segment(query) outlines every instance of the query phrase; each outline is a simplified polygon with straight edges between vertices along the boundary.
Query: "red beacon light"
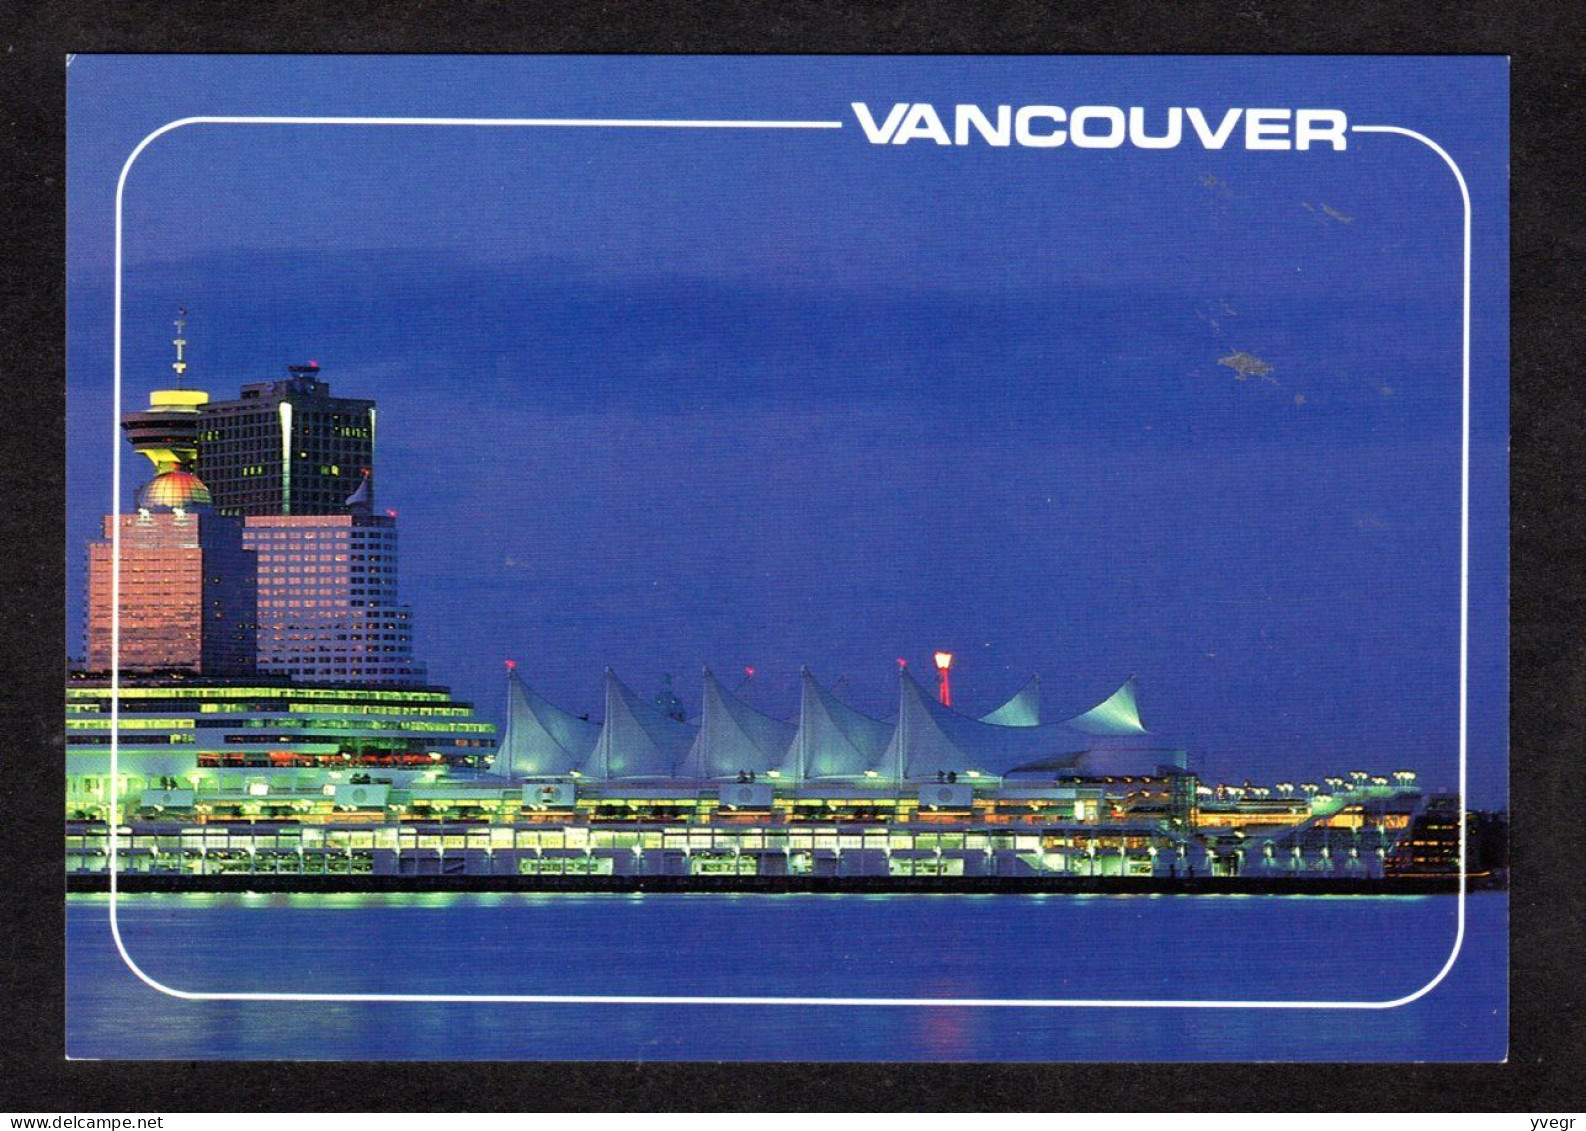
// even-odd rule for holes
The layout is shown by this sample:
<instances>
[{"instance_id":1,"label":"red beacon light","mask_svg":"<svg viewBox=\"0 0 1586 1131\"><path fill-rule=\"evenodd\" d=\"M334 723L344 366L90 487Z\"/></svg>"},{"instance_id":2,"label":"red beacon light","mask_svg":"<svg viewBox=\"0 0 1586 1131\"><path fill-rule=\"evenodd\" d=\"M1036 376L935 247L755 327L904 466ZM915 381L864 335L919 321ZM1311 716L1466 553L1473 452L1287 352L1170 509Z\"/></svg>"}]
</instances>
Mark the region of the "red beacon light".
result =
<instances>
[{"instance_id":1,"label":"red beacon light","mask_svg":"<svg viewBox=\"0 0 1586 1131\"><path fill-rule=\"evenodd\" d=\"M939 700L945 706L951 706L951 697L949 677L949 671L953 657L949 652L938 651L933 654L938 673L938 680Z\"/></svg>"},{"instance_id":2,"label":"red beacon light","mask_svg":"<svg viewBox=\"0 0 1586 1131\"><path fill-rule=\"evenodd\" d=\"M901 657L897 657L896 662L900 670L906 669L907 665L906 659Z\"/></svg>"},{"instance_id":3,"label":"red beacon light","mask_svg":"<svg viewBox=\"0 0 1586 1131\"><path fill-rule=\"evenodd\" d=\"M516 660L508 659L503 662L508 671L515 671L517 664Z\"/></svg>"}]
</instances>

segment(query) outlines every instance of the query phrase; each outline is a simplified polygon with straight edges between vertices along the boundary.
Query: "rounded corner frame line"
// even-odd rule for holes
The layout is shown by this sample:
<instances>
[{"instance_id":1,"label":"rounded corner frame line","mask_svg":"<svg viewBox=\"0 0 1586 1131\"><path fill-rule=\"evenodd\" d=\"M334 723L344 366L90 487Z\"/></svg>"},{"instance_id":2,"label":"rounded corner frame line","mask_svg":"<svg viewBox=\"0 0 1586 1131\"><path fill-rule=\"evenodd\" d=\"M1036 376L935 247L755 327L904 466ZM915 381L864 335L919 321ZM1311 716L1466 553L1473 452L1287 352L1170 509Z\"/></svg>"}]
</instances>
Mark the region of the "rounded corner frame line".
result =
<instances>
[{"instance_id":1,"label":"rounded corner frame line","mask_svg":"<svg viewBox=\"0 0 1586 1131\"><path fill-rule=\"evenodd\" d=\"M1390 125L1350 125L1350 133L1400 135L1421 143L1439 157L1454 175L1463 202L1462 251L1460 589L1458 733L1460 818L1459 823L1459 879L1455 937L1450 953L1437 973L1416 991L1384 1001L1324 1000L899 998L756 996L345 993L276 991L191 991L166 985L143 970L130 953L121 933L118 915L119 835L113 832L109 839L108 926L120 960L137 979L163 995L186 1001L250 1001L436 1004L569 1004L747 1006L1088 1009L1385 1010L1406 1006L1424 997L1445 980L1461 954L1466 932L1468 706L1470 413L1472 202L1461 167L1441 145L1416 130ZM128 175L143 151L160 136L193 124L271 125L748 130L841 130L841 121L783 120L194 116L174 120L148 133L128 155L117 181L114 211L112 488L111 513L117 513L121 497L123 198ZM112 523L110 775L118 781L120 600L120 526ZM119 792L111 788L111 829L121 826Z\"/></svg>"}]
</instances>

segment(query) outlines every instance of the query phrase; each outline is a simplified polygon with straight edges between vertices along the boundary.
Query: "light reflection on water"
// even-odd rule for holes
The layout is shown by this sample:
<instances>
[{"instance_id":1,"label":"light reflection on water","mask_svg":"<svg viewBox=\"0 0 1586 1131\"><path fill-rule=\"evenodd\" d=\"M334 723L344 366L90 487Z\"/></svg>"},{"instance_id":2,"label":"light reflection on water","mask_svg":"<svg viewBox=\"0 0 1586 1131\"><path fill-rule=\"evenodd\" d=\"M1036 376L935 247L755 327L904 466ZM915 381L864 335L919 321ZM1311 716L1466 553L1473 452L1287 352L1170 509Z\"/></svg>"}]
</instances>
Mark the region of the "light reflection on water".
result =
<instances>
[{"instance_id":1,"label":"light reflection on water","mask_svg":"<svg viewBox=\"0 0 1586 1131\"><path fill-rule=\"evenodd\" d=\"M119 896L119 919L128 949L151 976L179 989L390 993L498 993L1020 998L1107 997L1382 1000L1413 991L1437 972L1452 945L1457 901L1452 897L1249 897L556 893L192 894ZM185 1002L160 995L132 979L108 939L106 895L72 896L68 908L68 1052L76 1057L647 1059L1306 1059L1313 1060L1498 1059L1504 1054L1506 895L1471 896L1466 947L1448 982L1421 1002L1390 1011L1320 1011L900 1008Z\"/></svg>"}]
</instances>

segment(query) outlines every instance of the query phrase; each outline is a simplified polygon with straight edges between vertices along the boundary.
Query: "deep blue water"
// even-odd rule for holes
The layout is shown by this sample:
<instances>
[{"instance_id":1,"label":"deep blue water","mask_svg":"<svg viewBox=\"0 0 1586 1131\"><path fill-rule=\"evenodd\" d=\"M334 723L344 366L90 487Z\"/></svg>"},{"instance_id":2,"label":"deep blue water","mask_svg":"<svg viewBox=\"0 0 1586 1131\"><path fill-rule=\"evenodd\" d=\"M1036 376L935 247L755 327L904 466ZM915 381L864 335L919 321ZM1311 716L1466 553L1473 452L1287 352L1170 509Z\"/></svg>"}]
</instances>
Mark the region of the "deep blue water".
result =
<instances>
[{"instance_id":1,"label":"deep blue water","mask_svg":"<svg viewBox=\"0 0 1586 1131\"><path fill-rule=\"evenodd\" d=\"M1294 897L795 895L417 894L413 895L122 895L119 902L123 938L143 970L168 985L187 990L258 991L969 997L1103 997L1387 1000L1416 990L1438 971L1455 938L1456 897ZM68 1054L75 1058L831 1060L1498 1060L1507 1049L1507 896L1471 895L1465 944L1449 979L1416 1003L1390 1010L1240 1010L195 1002L165 996L137 981L121 962L108 933L108 896L72 896L68 902Z\"/></svg>"}]
</instances>

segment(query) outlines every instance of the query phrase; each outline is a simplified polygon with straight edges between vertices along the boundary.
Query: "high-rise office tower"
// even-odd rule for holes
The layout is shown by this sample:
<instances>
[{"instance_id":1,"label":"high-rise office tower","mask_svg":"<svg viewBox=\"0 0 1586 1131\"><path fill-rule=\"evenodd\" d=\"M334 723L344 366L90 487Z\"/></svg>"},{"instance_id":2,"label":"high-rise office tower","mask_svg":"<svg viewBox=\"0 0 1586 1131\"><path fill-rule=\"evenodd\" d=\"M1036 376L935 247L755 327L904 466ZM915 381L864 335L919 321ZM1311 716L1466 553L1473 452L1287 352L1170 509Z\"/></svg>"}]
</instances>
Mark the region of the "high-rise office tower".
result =
<instances>
[{"instance_id":1,"label":"high-rise office tower","mask_svg":"<svg viewBox=\"0 0 1586 1131\"><path fill-rule=\"evenodd\" d=\"M239 399L209 403L201 408L197 436L197 473L210 488L218 513L240 515L323 515L347 513L347 501L362 485L373 466L376 416L374 401L332 397L329 384L320 380L318 363L289 366L287 379L243 385Z\"/></svg>"},{"instance_id":2,"label":"high-rise office tower","mask_svg":"<svg viewBox=\"0 0 1586 1131\"><path fill-rule=\"evenodd\" d=\"M413 658L411 609L397 602L397 520L355 504L348 514L307 516L262 515L246 518L244 544L258 554L258 639L260 671L310 681L416 686L426 683L426 669Z\"/></svg>"},{"instance_id":3,"label":"high-rise office tower","mask_svg":"<svg viewBox=\"0 0 1586 1131\"><path fill-rule=\"evenodd\" d=\"M209 485L219 512L244 516L243 542L258 558L257 622L259 671L309 681L413 686L425 683L426 669L413 658L411 609L397 600L398 535L395 515L373 511L373 466L376 407L373 401L333 397L316 363L288 367L288 379L243 386L239 399L204 405L197 433L197 467Z\"/></svg>"},{"instance_id":4,"label":"high-rise office tower","mask_svg":"<svg viewBox=\"0 0 1586 1131\"><path fill-rule=\"evenodd\" d=\"M255 555L243 547L240 519L215 514L198 498L203 484L188 472L168 472L146 485L137 514L105 516L103 538L88 545L87 666L93 670L109 670L112 657L112 610L119 607L119 648L117 665L122 672L184 671L204 675L245 675L255 671L256 635ZM120 602L112 600L112 533L119 524Z\"/></svg>"}]
</instances>

